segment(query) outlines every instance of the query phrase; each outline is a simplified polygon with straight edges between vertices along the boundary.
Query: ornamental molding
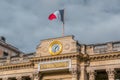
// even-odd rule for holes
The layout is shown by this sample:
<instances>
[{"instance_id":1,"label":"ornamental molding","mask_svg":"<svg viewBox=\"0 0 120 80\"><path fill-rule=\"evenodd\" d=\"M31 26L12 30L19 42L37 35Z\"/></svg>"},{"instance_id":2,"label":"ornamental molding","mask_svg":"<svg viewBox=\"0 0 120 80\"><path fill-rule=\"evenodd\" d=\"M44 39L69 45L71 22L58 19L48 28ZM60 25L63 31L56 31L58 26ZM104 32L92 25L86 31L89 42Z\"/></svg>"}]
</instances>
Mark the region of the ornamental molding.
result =
<instances>
[{"instance_id":1,"label":"ornamental molding","mask_svg":"<svg viewBox=\"0 0 120 80\"><path fill-rule=\"evenodd\" d=\"M77 58L82 59L83 55L84 54L76 53L71 53L67 54L62 55L64 54L61 55L51 56L46 56L42 57L44 56L40 57L34 57L29 60L32 62L39 62L42 61L40 62L45 61L55 60L68 59L72 58L71 59L73 58Z\"/></svg>"},{"instance_id":2,"label":"ornamental molding","mask_svg":"<svg viewBox=\"0 0 120 80\"><path fill-rule=\"evenodd\" d=\"M112 53L99 54L89 55L89 60L92 61L96 61L107 60L120 59L120 52L110 52Z\"/></svg>"},{"instance_id":3,"label":"ornamental molding","mask_svg":"<svg viewBox=\"0 0 120 80\"><path fill-rule=\"evenodd\" d=\"M26 63L22 63L16 64L9 64L1 66L0 65L0 70L11 70L18 69L29 68L33 68L34 66L34 64L30 62Z\"/></svg>"},{"instance_id":4,"label":"ornamental molding","mask_svg":"<svg viewBox=\"0 0 120 80\"><path fill-rule=\"evenodd\" d=\"M7 79L8 80L8 78L13 77L20 78L22 78L24 76L29 76L31 79L33 77L33 73L31 72L26 72L24 73L11 74L1 75L0 74L0 78L7 78Z\"/></svg>"}]
</instances>

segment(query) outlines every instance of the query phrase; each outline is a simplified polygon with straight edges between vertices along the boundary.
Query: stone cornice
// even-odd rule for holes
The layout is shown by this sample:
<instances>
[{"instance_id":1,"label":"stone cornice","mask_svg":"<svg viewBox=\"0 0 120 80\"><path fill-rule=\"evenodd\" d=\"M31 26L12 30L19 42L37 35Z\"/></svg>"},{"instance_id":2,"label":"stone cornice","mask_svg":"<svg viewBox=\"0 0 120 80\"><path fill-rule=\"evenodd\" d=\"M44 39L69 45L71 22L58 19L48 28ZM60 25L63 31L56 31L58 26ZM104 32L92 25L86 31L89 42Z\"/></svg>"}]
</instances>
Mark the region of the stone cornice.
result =
<instances>
[{"instance_id":1,"label":"stone cornice","mask_svg":"<svg viewBox=\"0 0 120 80\"><path fill-rule=\"evenodd\" d=\"M97 61L106 60L119 59L120 57L120 52L110 52L112 53L99 54L89 55L89 60L92 61Z\"/></svg>"},{"instance_id":2,"label":"stone cornice","mask_svg":"<svg viewBox=\"0 0 120 80\"><path fill-rule=\"evenodd\" d=\"M54 56L50 56L38 57L34 57L29 60L32 62L33 62L46 61L53 60L62 59L75 58L77 57L81 59L83 55L79 53L70 53L68 54L60 55Z\"/></svg>"},{"instance_id":3,"label":"stone cornice","mask_svg":"<svg viewBox=\"0 0 120 80\"><path fill-rule=\"evenodd\" d=\"M5 47L14 51L19 54L20 53L24 53L17 48L9 44L2 41L0 41L0 45L4 46Z\"/></svg>"},{"instance_id":4,"label":"stone cornice","mask_svg":"<svg viewBox=\"0 0 120 80\"><path fill-rule=\"evenodd\" d=\"M11 64L0 66L0 70L9 70L20 69L23 68L21 69L28 68L33 68L34 66L34 64L30 62L26 63L22 63L16 64Z\"/></svg>"}]
</instances>

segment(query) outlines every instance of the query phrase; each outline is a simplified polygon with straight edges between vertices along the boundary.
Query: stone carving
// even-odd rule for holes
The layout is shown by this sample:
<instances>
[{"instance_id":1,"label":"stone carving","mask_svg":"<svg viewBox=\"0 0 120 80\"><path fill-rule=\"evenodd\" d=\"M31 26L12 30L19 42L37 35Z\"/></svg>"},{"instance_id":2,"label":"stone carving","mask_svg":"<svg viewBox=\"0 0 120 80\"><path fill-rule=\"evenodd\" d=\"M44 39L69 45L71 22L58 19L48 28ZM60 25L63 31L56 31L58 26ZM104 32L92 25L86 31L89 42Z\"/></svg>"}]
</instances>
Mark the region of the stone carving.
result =
<instances>
[{"instance_id":1,"label":"stone carving","mask_svg":"<svg viewBox=\"0 0 120 80\"><path fill-rule=\"evenodd\" d=\"M92 71L89 72L89 80L95 80L95 78L96 72L92 70Z\"/></svg>"},{"instance_id":2,"label":"stone carving","mask_svg":"<svg viewBox=\"0 0 120 80\"><path fill-rule=\"evenodd\" d=\"M33 74L34 78L34 80L40 80L41 76L41 73L37 71L38 72L34 72Z\"/></svg>"},{"instance_id":3,"label":"stone carving","mask_svg":"<svg viewBox=\"0 0 120 80\"><path fill-rule=\"evenodd\" d=\"M65 50L69 50L70 48L70 44L66 43L64 46L64 48Z\"/></svg>"},{"instance_id":4,"label":"stone carving","mask_svg":"<svg viewBox=\"0 0 120 80\"><path fill-rule=\"evenodd\" d=\"M72 80L78 80L79 78L80 70L79 72L78 68L71 68Z\"/></svg>"},{"instance_id":5,"label":"stone carving","mask_svg":"<svg viewBox=\"0 0 120 80\"><path fill-rule=\"evenodd\" d=\"M48 52L48 48L44 48L46 47L42 48L43 52Z\"/></svg>"},{"instance_id":6,"label":"stone carving","mask_svg":"<svg viewBox=\"0 0 120 80\"><path fill-rule=\"evenodd\" d=\"M78 72L76 68L72 68L72 71L71 71L73 75L76 75Z\"/></svg>"},{"instance_id":7,"label":"stone carving","mask_svg":"<svg viewBox=\"0 0 120 80\"><path fill-rule=\"evenodd\" d=\"M109 80L114 80L115 78L116 71L112 68L108 68L107 70L106 68L106 71L108 75Z\"/></svg>"}]
</instances>

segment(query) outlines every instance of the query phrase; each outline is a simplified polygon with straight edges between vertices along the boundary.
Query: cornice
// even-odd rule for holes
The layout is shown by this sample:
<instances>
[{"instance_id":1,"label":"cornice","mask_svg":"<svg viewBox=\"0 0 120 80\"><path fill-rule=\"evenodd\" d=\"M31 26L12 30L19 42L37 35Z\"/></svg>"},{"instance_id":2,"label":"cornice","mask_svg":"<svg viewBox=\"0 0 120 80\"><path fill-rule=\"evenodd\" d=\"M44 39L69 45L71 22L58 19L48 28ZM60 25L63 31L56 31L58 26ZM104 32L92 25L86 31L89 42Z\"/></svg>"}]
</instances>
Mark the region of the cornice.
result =
<instances>
[{"instance_id":1,"label":"cornice","mask_svg":"<svg viewBox=\"0 0 120 80\"><path fill-rule=\"evenodd\" d=\"M111 53L98 54L93 55L89 55L89 60L91 61L95 61L108 60L119 59L120 57L120 52L109 52Z\"/></svg>"},{"instance_id":2,"label":"cornice","mask_svg":"<svg viewBox=\"0 0 120 80\"><path fill-rule=\"evenodd\" d=\"M43 56L39 57L34 57L29 60L32 62L39 62L44 61L55 60L66 59L70 58L74 58L78 57L78 58L82 59L83 54L77 53L70 53L68 54L59 55L53 56L45 56L41 57Z\"/></svg>"},{"instance_id":3,"label":"cornice","mask_svg":"<svg viewBox=\"0 0 120 80\"><path fill-rule=\"evenodd\" d=\"M4 47L12 50L19 54L20 53L24 53L17 48L5 42L1 41L0 40L0 45L4 46Z\"/></svg>"},{"instance_id":4,"label":"cornice","mask_svg":"<svg viewBox=\"0 0 120 80\"><path fill-rule=\"evenodd\" d=\"M34 66L34 64L30 62L28 62L26 63L13 64L9 64L1 66L0 65L0 70L11 70L19 69L23 68L21 69L28 68L33 68Z\"/></svg>"}]
</instances>

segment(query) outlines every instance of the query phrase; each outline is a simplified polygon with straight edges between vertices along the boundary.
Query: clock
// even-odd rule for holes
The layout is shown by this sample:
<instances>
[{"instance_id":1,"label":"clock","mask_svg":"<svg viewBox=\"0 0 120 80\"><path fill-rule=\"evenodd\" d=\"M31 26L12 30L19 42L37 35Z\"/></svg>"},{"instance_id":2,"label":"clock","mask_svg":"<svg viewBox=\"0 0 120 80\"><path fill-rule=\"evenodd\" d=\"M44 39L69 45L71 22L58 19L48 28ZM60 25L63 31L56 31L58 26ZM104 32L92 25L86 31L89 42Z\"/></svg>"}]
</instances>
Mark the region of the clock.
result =
<instances>
[{"instance_id":1,"label":"clock","mask_svg":"<svg viewBox=\"0 0 120 80\"><path fill-rule=\"evenodd\" d=\"M50 43L49 48L49 53L52 55L57 55L61 53L62 51L62 43L59 41L54 41Z\"/></svg>"}]
</instances>

